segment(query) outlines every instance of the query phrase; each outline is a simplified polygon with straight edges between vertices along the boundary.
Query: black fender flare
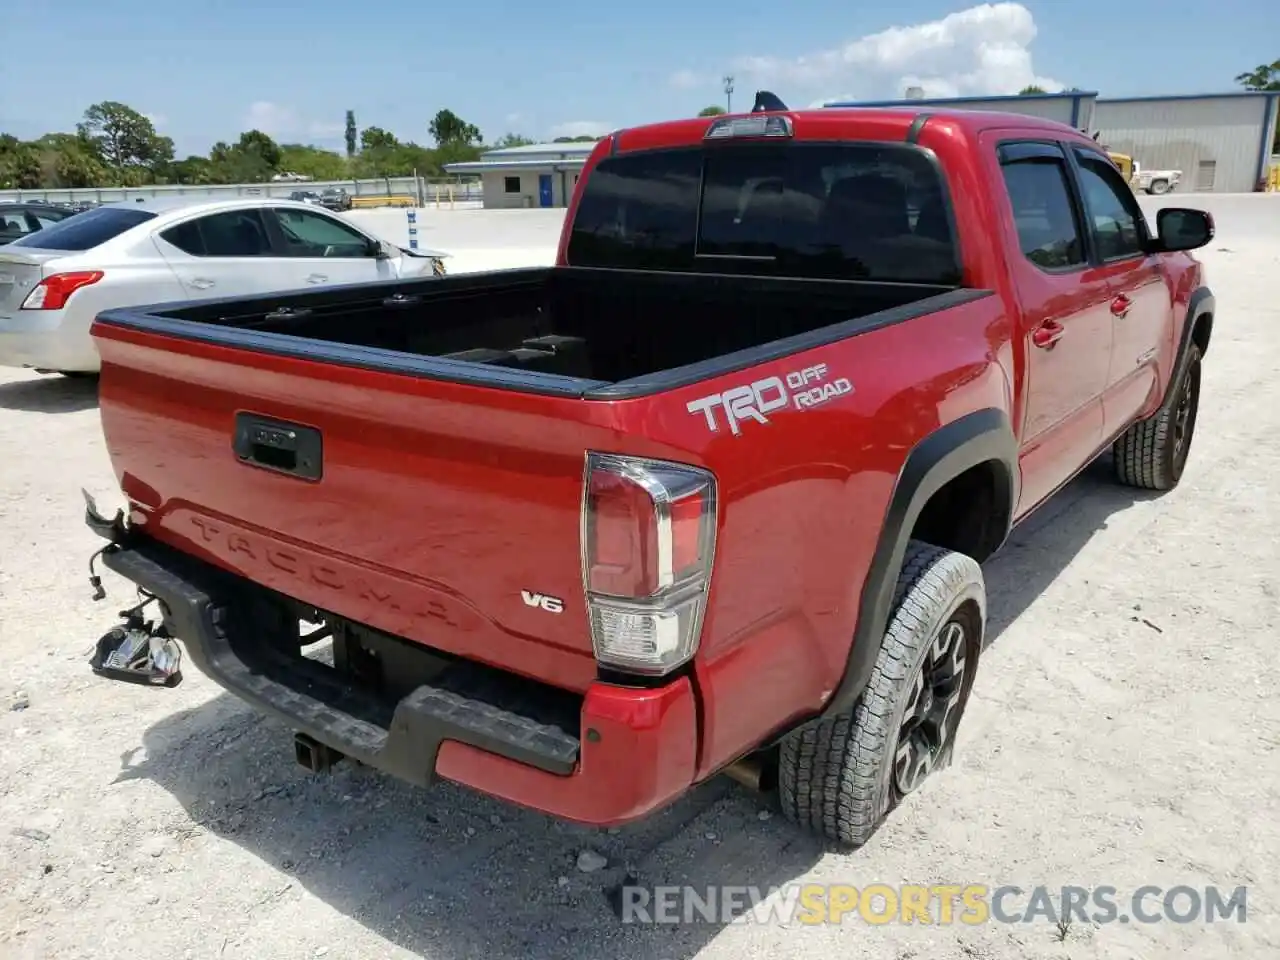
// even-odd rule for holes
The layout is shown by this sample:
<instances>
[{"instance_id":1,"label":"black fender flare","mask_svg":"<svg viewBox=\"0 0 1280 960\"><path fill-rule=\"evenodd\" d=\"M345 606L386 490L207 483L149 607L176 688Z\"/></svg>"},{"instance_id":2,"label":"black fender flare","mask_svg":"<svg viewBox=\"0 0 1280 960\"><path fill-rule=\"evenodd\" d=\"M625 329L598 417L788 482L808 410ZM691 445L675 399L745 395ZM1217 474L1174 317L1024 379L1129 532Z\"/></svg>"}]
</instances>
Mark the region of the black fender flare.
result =
<instances>
[{"instance_id":1,"label":"black fender flare","mask_svg":"<svg viewBox=\"0 0 1280 960\"><path fill-rule=\"evenodd\" d=\"M1000 542L1007 538L1020 487L1018 444L1007 412L994 408L977 410L937 429L915 445L901 468L883 520L880 537L861 592L858 617L843 678L816 720L851 710L870 680L888 623L898 577L911 534L919 515L931 497L947 483L973 467L992 461L1002 467L1003 480L1008 483L1009 513Z\"/></svg>"},{"instance_id":2,"label":"black fender flare","mask_svg":"<svg viewBox=\"0 0 1280 960\"><path fill-rule=\"evenodd\" d=\"M1212 326L1216 313L1216 300L1210 288L1206 286L1199 286L1190 296L1173 369L1161 406L1173 395L1175 386L1181 378L1187 361L1194 331L1202 316L1208 315L1208 330L1202 355L1207 352L1208 342L1212 332Z\"/></svg>"}]
</instances>

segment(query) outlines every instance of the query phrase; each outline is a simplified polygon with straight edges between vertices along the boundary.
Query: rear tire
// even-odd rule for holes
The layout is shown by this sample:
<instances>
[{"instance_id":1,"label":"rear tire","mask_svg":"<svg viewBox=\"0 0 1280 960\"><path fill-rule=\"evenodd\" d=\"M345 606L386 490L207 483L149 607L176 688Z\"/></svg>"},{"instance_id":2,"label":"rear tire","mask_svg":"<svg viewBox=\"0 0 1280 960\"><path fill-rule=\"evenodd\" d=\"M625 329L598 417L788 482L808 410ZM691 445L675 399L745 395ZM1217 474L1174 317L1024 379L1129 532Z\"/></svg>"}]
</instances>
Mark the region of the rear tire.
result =
<instances>
[{"instance_id":1,"label":"rear tire","mask_svg":"<svg viewBox=\"0 0 1280 960\"><path fill-rule=\"evenodd\" d=\"M827 718L788 736L780 745L778 780L782 812L789 819L845 847L859 847L869 839L890 812L933 771L949 764L956 730L966 708L982 645L986 605L983 575L979 564L968 556L912 540L904 559L887 628L868 687L850 712Z\"/></svg>"},{"instance_id":2,"label":"rear tire","mask_svg":"<svg viewBox=\"0 0 1280 960\"><path fill-rule=\"evenodd\" d=\"M1113 449L1116 476L1120 483L1138 488L1160 491L1171 490L1179 484L1187 460L1197 420L1201 380L1201 357L1199 348L1192 344L1185 367L1166 401L1152 417L1134 424L1116 440Z\"/></svg>"}]
</instances>

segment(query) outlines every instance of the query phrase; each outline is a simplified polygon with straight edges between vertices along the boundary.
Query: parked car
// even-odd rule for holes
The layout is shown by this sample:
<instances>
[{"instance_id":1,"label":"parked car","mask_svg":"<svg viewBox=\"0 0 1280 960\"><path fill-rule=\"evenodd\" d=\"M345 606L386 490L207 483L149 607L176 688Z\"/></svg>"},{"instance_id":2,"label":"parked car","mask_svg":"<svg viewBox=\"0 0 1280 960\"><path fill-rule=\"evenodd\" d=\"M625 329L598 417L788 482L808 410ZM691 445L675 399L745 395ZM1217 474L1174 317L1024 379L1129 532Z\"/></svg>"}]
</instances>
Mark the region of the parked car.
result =
<instances>
[{"instance_id":1,"label":"parked car","mask_svg":"<svg viewBox=\"0 0 1280 960\"><path fill-rule=\"evenodd\" d=\"M341 212L351 210L353 205L351 198L343 188L327 188L320 194L320 203L329 209Z\"/></svg>"},{"instance_id":2,"label":"parked car","mask_svg":"<svg viewBox=\"0 0 1280 960\"><path fill-rule=\"evenodd\" d=\"M1177 169L1147 169L1135 162L1134 167L1133 183L1136 189L1140 189L1151 195L1163 195L1176 189L1182 179L1182 171Z\"/></svg>"},{"instance_id":3,"label":"parked car","mask_svg":"<svg viewBox=\"0 0 1280 960\"><path fill-rule=\"evenodd\" d=\"M289 196L289 200L316 205L322 205L320 195L313 191L293 191Z\"/></svg>"},{"instance_id":4,"label":"parked car","mask_svg":"<svg viewBox=\"0 0 1280 960\"><path fill-rule=\"evenodd\" d=\"M195 201L168 199L102 205L26 236L0 249L0 365L70 373L97 373L101 361L88 331L94 317L103 309L164 301L267 294L271 291L441 275L445 253L432 250L409 250L385 242L347 220L312 205L266 198L240 198L232 200Z\"/></svg>"},{"instance_id":5,"label":"parked car","mask_svg":"<svg viewBox=\"0 0 1280 960\"><path fill-rule=\"evenodd\" d=\"M196 666L238 697L294 726L298 759L318 771L345 755L421 786L442 778L570 820L601 825L637 820L719 773L777 790L784 815L843 845L864 843L889 810L949 760L989 630L983 563L1022 522L1102 452L1112 450L1119 484L1161 491L1178 485L1192 441L1216 304L1191 251L1214 236L1208 213L1166 207L1152 231L1125 180L1097 144L1067 125L1022 115L928 108L786 111L676 121L613 133L595 146L574 193L553 267L103 312L92 330L105 361L100 418L127 507L111 521L90 503L85 520L106 539L104 563L161 604L130 650L179 638ZM332 659L307 656L327 637Z\"/></svg>"},{"instance_id":6,"label":"parked car","mask_svg":"<svg viewBox=\"0 0 1280 960\"><path fill-rule=\"evenodd\" d=\"M66 219L76 212L72 209L48 203L21 201L15 202L0 202L0 246L9 244L16 240Z\"/></svg>"}]
</instances>

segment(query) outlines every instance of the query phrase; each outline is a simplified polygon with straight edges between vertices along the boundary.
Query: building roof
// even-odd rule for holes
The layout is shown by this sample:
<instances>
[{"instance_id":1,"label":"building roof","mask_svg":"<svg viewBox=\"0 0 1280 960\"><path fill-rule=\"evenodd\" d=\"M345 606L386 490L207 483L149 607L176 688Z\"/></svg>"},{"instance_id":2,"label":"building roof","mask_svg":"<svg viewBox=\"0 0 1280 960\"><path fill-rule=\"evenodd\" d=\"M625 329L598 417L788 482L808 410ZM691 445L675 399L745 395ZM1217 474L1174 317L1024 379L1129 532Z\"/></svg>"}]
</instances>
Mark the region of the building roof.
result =
<instances>
[{"instance_id":1,"label":"building roof","mask_svg":"<svg viewBox=\"0 0 1280 960\"><path fill-rule=\"evenodd\" d=\"M545 155L560 157L586 157L596 145L595 141L588 142L581 141L577 142L540 143L494 149L482 153L482 161L503 159L516 160Z\"/></svg>"},{"instance_id":2,"label":"building roof","mask_svg":"<svg viewBox=\"0 0 1280 960\"><path fill-rule=\"evenodd\" d=\"M1175 95L1120 97L1111 97L1099 98L1098 103L1134 103L1147 102L1151 103L1244 98L1257 97L1280 97L1280 93L1273 91L1251 91L1245 90L1210 93Z\"/></svg>"}]
</instances>

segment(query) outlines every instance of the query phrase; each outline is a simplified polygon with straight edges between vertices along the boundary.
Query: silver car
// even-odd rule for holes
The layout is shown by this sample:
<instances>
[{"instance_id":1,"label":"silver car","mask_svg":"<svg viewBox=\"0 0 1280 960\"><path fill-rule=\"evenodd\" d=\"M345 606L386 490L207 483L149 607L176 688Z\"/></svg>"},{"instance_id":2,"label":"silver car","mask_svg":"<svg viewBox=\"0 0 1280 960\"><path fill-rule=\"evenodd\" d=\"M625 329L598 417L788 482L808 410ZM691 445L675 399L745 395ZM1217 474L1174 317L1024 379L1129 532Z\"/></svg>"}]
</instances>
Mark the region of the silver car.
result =
<instances>
[{"instance_id":1,"label":"silver car","mask_svg":"<svg viewBox=\"0 0 1280 960\"><path fill-rule=\"evenodd\" d=\"M101 364L89 330L94 317L103 309L184 300L260 294L324 285L345 284L444 274L444 252L427 250L408 250L379 239L343 217L310 204L262 197L211 201L168 199L108 204L67 218L0 248L0 365L69 373L97 373Z\"/></svg>"}]
</instances>

